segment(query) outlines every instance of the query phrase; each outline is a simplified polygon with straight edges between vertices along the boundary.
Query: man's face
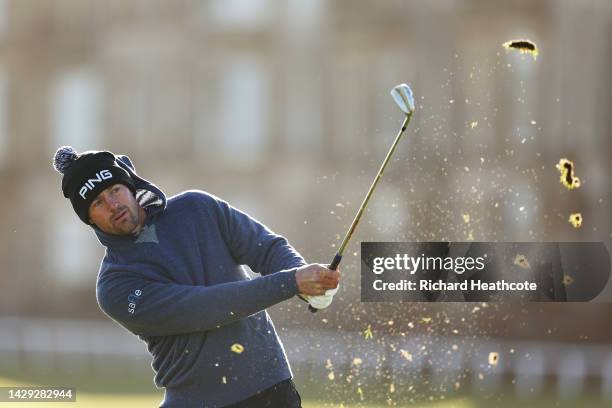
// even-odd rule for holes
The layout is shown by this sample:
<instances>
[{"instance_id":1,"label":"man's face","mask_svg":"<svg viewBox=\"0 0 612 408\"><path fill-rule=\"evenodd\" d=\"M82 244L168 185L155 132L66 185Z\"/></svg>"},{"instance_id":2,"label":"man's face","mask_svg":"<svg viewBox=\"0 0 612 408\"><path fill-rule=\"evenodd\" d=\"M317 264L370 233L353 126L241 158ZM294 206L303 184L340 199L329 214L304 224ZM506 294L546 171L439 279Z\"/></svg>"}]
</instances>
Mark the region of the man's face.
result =
<instances>
[{"instance_id":1,"label":"man's face","mask_svg":"<svg viewBox=\"0 0 612 408\"><path fill-rule=\"evenodd\" d=\"M135 234L140 228L144 220L143 213L132 192L128 187L122 184L115 184L101 192L90 205L89 210L89 214L90 222L95 225L103 231L110 234L121 235Z\"/></svg>"}]
</instances>

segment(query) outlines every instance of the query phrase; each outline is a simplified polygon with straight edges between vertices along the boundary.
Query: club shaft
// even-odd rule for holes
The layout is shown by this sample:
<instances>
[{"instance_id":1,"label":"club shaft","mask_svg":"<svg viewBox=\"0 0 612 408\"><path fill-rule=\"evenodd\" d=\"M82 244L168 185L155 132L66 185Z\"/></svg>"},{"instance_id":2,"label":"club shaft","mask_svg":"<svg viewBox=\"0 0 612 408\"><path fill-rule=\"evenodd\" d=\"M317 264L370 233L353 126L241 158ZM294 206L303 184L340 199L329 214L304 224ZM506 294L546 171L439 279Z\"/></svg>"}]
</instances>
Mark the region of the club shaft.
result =
<instances>
[{"instance_id":1,"label":"club shaft","mask_svg":"<svg viewBox=\"0 0 612 408\"><path fill-rule=\"evenodd\" d=\"M354 219L341 244L339 249L330 265L329 269L336 270L340 263L345 249L349 242L372 195L374 190L394 152L394 151L407 127L413 113L406 114L406 116L400 130L388 152L361 205ZM309 311L315 313L319 310L310 305L309 306Z\"/></svg>"},{"instance_id":2,"label":"club shaft","mask_svg":"<svg viewBox=\"0 0 612 408\"><path fill-rule=\"evenodd\" d=\"M350 240L371 197L375 188L394 152L398 143L406 129L411 118L412 114L411 113L406 115L403 124L387 154L362 203L351 225L344 238L330 267L331 270L336 270L342 258L344 251Z\"/></svg>"}]
</instances>

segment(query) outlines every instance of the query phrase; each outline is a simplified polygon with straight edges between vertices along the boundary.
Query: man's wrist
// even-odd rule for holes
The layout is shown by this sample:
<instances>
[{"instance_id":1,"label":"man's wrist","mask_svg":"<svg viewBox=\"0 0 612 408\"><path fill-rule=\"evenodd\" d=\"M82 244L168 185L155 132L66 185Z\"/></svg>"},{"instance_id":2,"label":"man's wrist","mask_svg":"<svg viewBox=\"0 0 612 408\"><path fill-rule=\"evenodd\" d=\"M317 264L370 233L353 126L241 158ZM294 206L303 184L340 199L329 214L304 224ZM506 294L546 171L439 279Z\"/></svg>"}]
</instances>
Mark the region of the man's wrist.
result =
<instances>
[{"instance_id":1,"label":"man's wrist","mask_svg":"<svg viewBox=\"0 0 612 408\"><path fill-rule=\"evenodd\" d=\"M297 282L296 274L298 267L295 267L290 269L279 272L286 276L285 283L283 283L283 287L287 289L289 295L292 297L299 294L299 288Z\"/></svg>"}]
</instances>

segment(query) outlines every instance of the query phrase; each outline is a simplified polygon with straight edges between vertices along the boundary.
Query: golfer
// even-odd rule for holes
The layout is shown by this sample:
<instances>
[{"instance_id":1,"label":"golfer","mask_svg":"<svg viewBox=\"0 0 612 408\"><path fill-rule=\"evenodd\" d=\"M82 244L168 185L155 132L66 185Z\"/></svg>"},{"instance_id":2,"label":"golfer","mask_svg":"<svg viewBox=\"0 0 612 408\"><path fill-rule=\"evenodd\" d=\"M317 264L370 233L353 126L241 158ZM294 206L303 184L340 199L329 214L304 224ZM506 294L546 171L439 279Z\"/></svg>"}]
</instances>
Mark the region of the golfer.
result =
<instances>
[{"instance_id":1,"label":"golfer","mask_svg":"<svg viewBox=\"0 0 612 408\"><path fill-rule=\"evenodd\" d=\"M81 220L92 228L106 250L97 279L96 293L99 306L111 318L145 342L152 357L155 386L166 389L161 407L261 407L282 408L301 407L301 401L292 379L292 373L281 342L265 308L299 295L319 296L338 286L339 274L319 264L307 264L285 238L275 234L259 222L215 196L202 191L192 190L167 198L158 187L137 175L129 158L106 151L78 152L66 145L56 151L53 167L62 174L62 191ZM262 275L251 279L241 265L246 265Z\"/></svg>"}]
</instances>

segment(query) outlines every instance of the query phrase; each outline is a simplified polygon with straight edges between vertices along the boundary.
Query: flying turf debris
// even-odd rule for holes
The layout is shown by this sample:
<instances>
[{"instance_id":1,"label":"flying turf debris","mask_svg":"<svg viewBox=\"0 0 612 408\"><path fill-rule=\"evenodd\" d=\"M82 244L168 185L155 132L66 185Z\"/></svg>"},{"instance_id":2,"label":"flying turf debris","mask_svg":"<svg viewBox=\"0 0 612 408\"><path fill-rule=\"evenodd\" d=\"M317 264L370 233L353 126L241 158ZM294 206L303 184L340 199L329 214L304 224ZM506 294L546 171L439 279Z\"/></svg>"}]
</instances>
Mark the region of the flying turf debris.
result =
<instances>
[{"instance_id":1,"label":"flying turf debris","mask_svg":"<svg viewBox=\"0 0 612 408\"><path fill-rule=\"evenodd\" d=\"M574 174L575 168L573 162L565 158L561 158L556 166L561 174L560 178L560 182L569 190L580 187L581 183L580 179Z\"/></svg>"},{"instance_id":2,"label":"flying turf debris","mask_svg":"<svg viewBox=\"0 0 612 408\"><path fill-rule=\"evenodd\" d=\"M368 325L366 329L365 329L363 333L365 340L373 338L373 333L371 327L371 325Z\"/></svg>"},{"instance_id":3,"label":"flying turf debris","mask_svg":"<svg viewBox=\"0 0 612 408\"><path fill-rule=\"evenodd\" d=\"M530 265L528 261L525 256L521 254L517 254L515 258L513 263L518 266L524 269L526 269L530 268Z\"/></svg>"},{"instance_id":4,"label":"flying turf debris","mask_svg":"<svg viewBox=\"0 0 612 408\"><path fill-rule=\"evenodd\" d=\"M517 50L522 54L527 53L531 54L534 60L537 58L538 52L537 46L533 42L529 40L522 39L520 40L512 40L502 44L504 48L508 50L512 49Z\"/></svg>"},{"instance_id":5,"label":"flying turf debris","mask_svg":"<svg viewBox=\"0 0 612 408\"><path fill-rule=\"evenodd\" d=\"M234 343L231 347L231 351L237 354L241 354L244 350L244 346L238 343Z\"/></svg>"},{"instance_id":6,"label":"flying turf debris","mask_svg":"<svg viewBox=\"0 0 612 408\"><path fill-rule=\"evenodd\" d=\"M567 275L564 275L562 283L566 286L571 285L574 281L574 280L571 276L566 274Z\"/></svg>"},{"instance_id":7,"label":"flying turf debris","mask_svg":"<svg viewBox=\"0 0 612 408\"><path fill-rule=\"evenodd\" d=\"M490 352L489 354L488 361L489 365L494 366L498 364L499 358L499 354L496 352Z\"/></svg>"},{"instance_id":8,"label":"flying turf debris","mask_svg":"<svg viewBox=\"0 0 612 408\"><path fill-rule=\"evenodd\" d=\"M580 228L582 224L582 218L581 213L574 213L570 215L569 220L570 224L575 228Z\"/></svg>"}]
</instances>

